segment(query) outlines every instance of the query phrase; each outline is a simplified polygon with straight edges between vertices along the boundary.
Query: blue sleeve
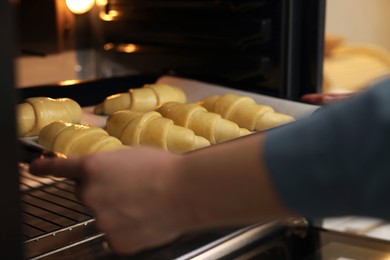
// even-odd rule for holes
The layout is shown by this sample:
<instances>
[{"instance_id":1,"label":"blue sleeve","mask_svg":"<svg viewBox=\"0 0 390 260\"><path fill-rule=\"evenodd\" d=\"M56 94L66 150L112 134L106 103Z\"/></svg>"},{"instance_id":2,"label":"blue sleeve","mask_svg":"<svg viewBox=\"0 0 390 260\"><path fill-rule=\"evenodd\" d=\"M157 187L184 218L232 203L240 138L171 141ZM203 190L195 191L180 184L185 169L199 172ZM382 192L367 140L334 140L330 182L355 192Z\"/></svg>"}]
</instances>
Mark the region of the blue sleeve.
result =
<instances>
[{"instance_id":1,"label":"blue sleeve","mask_svg":"<svg viewBox=\"0 0 390 260\"><path fill-rule=\"evenodd\" d=\"M350 215L370 216L390 219L390 79L381 82L363 93L354 96L348 99L323 108L309 117L267 132L264 146L265 158L270 177L283 202L293 211L306 217L315 218L331 216Z\"/></svg>"}]
</instances>

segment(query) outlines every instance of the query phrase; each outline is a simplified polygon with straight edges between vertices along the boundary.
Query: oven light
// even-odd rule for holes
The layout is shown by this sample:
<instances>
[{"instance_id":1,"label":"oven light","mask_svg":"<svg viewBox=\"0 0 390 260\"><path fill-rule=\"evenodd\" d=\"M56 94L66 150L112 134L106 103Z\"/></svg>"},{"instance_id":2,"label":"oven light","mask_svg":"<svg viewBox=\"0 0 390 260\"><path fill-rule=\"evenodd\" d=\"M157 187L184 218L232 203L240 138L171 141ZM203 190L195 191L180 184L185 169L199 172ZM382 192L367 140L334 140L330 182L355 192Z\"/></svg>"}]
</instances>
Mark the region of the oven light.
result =
<instances>
[{"instance_id":1,"label":"oven light","mask_svg":"<svg viewBox=\"0 0 390 260\"><path fill-rule=\"evenodd\" d=\"M114 17L110 15L105 13L106 12L100 12L99 16L102 20L107 21L113 21Z\"/></svg>"},{"instance_id":2,"label":"oven light","mask_svg":"<svg viewBox=\"0 0 390 260\"><path fill-rule=\"evenodd\" d=\"M82 81L78 80L64 80L66 81L62 81L57 84L60 86L67 86L76 84Z\"/></svg>"},{"instance_id":3,"label":"oven light","mask_svg":"<svg viewBox=\"0 0 390 260\"><path fill-rule=\"evenodd\" d=\"M104 6L108 4L108 1L106 0L96 0L96 4L99 6Z\"/></svg>"},{"instance_id":4,"label":"oven light","mask_svg":"<svg viewBox=\"0 0 390 260\"><path fill-rule=\"evenodd\" d=\"M108 13L107 15L107 13L102 11L103 12L100 12L99 16L102 20L107 21L113 21L115 17L118 17L119 16L119 12L115 10L110 10Z\"/></svg>"},{"instance_id":5,"label":"oven light","mask_svg":"<svg viewBox=\"0 0 390 260\"><path fill-rule=\"evenodd\" d=\"M117 46L117 50L121 52L130 53L136 52L137 50L137 46L134 44L121 44Z\"/></svg>"},{"instance_id":6,"label":"oven light","mask_svg":"<svg viewBox=\"0 0 390 260\"><path fill-rule=\"evenodd\" d=\"M134 44L118 44L114 45L113 43L105 43L103 47L105 51L110 51L114 49L114 48L119 52L132 53L138 51L138 47Z\"/></svg>"},{"instance_id":7,"label":"oven light","mask_svg":"<svg viewBox=\"0 0 390 260\"><path fill-rule=\"evenodd\" d=\"M104 44L104 49L105 51L109 51L113 49L114 47L113 43L108 43Z\"/></svg>"},{"instance_id":8,"label":"oven light","mask_svg":"<svg viewBox=\"0 0 390 260\"><path fill-rule=\"evenodd\" d=\"M87 12L92 8L95 3L95 0L66 0L66 4L68 8L72 13L77 14L82 14Z\"/></svg>"}]
</instances>

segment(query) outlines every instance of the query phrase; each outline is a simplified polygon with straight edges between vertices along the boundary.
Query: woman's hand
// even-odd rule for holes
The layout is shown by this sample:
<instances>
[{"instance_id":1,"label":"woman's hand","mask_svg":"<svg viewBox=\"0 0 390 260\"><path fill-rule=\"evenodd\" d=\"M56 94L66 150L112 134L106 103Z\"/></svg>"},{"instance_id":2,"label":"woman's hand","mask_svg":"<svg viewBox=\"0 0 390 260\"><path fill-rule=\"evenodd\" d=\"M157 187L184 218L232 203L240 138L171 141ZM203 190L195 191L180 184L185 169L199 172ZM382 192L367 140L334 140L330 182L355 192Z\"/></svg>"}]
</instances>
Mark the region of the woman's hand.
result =
<instances>
[{"instance_id":1,"label":"woman's hand","mask_svg":"<svg viewBox=\"0 0 390 260\"><path fill-rule=\"evenodd\" d=\"M97 154L86 157L65 159L48 159L34 161L31 167L31 172L40 175L52 175L77 179L81 181L79 193L81 199L95 214L97 227L106 234L108 240L113 250L122 253L132 253L139 250L166 243L174 239L180 235L184 228L181 217L185 211L176 199L181 196L175 194L173 174L178 167L176 163L180 160L180 156L153 149L145 148L130 149L114 152Z\"/></svg>"}]
</instances>

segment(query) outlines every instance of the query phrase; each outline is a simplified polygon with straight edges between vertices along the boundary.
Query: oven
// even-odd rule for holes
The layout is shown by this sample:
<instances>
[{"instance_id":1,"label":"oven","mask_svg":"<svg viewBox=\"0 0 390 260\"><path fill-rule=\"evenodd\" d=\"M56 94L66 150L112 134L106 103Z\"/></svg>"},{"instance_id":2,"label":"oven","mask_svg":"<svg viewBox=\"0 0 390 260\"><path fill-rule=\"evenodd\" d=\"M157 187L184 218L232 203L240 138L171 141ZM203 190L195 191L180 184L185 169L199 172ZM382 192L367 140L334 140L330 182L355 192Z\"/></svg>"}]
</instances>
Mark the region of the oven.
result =
<instances>
[{"instance_id":1,"label":"oven","mask_svg":"<svg viewBox=\"0 0 390 260\"><path fill-rule=\"evenodd\" d=\"M68 97L74 99L85 109L97 104L106 96L154 82L167 82L181 85L190 93L215 93L228 90L246 94L300 116L308 116L319 107L298 102L305 93L321 92L321 85L325 0L314 1L310 0L247 0L243 1L229 0L165 0L153 1L117 0L97 1L89 12L72 16L71 20L63 21L69 14L61 13L65 0L22 0L17 3L13 1L0 1L0 12L6 25L0 28L1 35L11 35L0 41L0 50L15 50L15 54L11 51L1 51L2 85L0 89L5 100L0 103L5 118L0 137L5 149L1 149L2 179L3 185L0 198L2 213L0 219L3 226L0 255L2 259L334 259L342 257L356 259L372 259L385 256L390 250L389 244L377 239L358 236L326 229L316 221L300 218L262 223L250 226L231 227L186 235L169 244L130 256L119 255L112 252L103 234L95 227L93 214L77 198L75 182L66 179L34 177L28 173L28 163L42 153L41 149L17 139L15 123L15 103L32 96ZM78 80L14 89L15 72L12 65L13 56L22 54L43 55L64 50L76 49ZM51 11L57 15L44 15Z\"/></svg>"}]
</instances>

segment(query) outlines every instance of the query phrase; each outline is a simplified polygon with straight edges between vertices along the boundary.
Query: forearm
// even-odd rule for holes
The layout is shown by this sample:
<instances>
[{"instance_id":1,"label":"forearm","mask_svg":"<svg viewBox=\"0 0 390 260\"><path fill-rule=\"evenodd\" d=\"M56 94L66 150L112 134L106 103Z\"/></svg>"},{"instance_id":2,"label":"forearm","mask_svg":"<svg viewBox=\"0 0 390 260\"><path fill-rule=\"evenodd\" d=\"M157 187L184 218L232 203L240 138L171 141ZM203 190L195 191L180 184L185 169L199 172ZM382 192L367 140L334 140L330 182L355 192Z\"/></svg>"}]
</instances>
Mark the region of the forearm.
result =
<instances>
[{"instance_id":1,"label":"forearm","mask_svg":"<svg viewBox=\"0 0 390 260\"><path fill-rule=\"evenodd\" d=\"M191 228L203 228L234 225L249 224L288 214L287 210L278 198L269 180L263 158L262 147L264 137L261 133L252 135L187 154L182 157L179 174L175 176L177 180L176 187L180 193L183 205L187 212L188 224Z\"/></svg>"},{"instance_id":2,"label":"forearm","mask_svg":"<svg viewBox=\"0 0 390 260\"><path fill-rule=\"evenodd\" d=\"M385 218L390 218L390 210L387 206L387 199L390 195L388 187L390 180L390 156L390 79L370 90L354 96L342 102L335 103L319 111L310 117L282 127L274 129L269 131L263 149L272 181L280 196L285 204L299 214L309 218L320 218L328 216L351 215L367 215Z\"/></svg>"}]
</instances>

